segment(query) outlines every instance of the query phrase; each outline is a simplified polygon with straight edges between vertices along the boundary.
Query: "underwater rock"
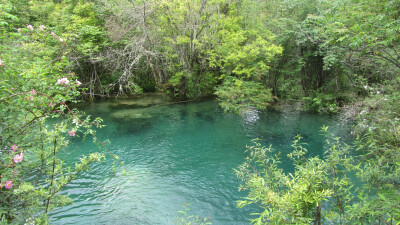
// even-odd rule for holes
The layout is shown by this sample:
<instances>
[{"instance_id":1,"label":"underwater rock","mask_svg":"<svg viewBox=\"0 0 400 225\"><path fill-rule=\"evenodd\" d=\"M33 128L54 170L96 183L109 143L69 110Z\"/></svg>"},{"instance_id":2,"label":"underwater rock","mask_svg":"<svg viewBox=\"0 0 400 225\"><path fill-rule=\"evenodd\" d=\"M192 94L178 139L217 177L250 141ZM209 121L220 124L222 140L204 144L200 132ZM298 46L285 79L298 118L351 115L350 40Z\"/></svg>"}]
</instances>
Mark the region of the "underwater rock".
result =
<instances>
[{"instance_id":1,"label":"underwater rock","mask_svg":"<svg viewBox=\"0 0 400 225\"><path fill-rule=\"evenodd\" d=\"M111 106L115 108L125 108L129 107L130 108L143 108L152 106L157 105L159 105L167 103L171 101L171 99L164 95L154 94L149 94L147 95L142 95L138 97L129 98L117 99Z\"/></svg>"},{"instance_id":2,"label":"underwater rock","mask_svg":"<svg viewBox=\"0 0 400 225\"><path fill-rule=\"evenodd\" d=\"M111 114L111 118L121 119L125 119L129 120L134 119L149 119L153 117L150 112L152 111L145 108L139 108L135 109L125 109L119 110Z\"/></svg>"}]
</instances>

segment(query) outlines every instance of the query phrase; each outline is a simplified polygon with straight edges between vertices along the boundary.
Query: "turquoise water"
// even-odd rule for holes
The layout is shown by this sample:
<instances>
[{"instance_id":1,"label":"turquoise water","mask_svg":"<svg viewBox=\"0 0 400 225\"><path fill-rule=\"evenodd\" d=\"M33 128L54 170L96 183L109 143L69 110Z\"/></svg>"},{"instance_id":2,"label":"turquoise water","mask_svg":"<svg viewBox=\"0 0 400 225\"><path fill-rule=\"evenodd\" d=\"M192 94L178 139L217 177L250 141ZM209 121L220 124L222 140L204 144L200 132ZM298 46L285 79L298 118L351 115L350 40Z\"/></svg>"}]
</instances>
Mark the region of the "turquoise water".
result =
<instances>
[{"instance_id":1,"label":"turquoise water","mask_svg":"<svg viewBox=\"0 0 400 225\"><path fill-rule=\"evenodd\" d=\"M261 137L262 143L284 153L290 152L290 145L295 135L299 134L303 136L310 154L323 156L324 142L319 129L324 125L330 126L330 131L338 135L345 136L349 133L349 124L341 122L337 116L325 116L290 110L284 110L280 112L270 111L261 113L254 111L242 116L224 113L213 100L194 103L159 105L162 101L157 102L150 99L138 102L129 100L111 100L88 104L79 108L95 117L102 117L107 127L98 131L97 135L100 140L110 139L110 150L123 160L129 173L122 176L122 169L117 167L116 172L112 172L112 159L100 164L95 164L93 169L76 180L61 192L72 198L74 203L69 206L52 211L51 218L54 224L141 224L173 224L184 204L190 203L190 214L208 217L213 224L249 224L250 213L260 211L255 207L236 208L236 201L247 194L238 191L239 182L232 170L242 163L246 155L245 146L251 144L252 139ZM82 142L78 136L71 138L71 147L63 151L62 155L67 164L83 154L97 150L90 139ZM288 160L282 160L284 169L291 170Z\"/></svg>"}]
</instances>

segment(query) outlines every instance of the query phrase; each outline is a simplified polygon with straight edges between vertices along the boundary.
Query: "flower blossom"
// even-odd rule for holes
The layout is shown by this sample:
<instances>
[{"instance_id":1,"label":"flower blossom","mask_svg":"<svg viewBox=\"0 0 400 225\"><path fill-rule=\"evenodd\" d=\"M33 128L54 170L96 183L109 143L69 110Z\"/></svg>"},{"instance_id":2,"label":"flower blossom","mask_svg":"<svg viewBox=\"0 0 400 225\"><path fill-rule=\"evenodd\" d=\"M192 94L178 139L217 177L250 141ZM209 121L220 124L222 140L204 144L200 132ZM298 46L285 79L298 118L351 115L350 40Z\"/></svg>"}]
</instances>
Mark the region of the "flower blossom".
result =
<instances>
[{"instance_id":1,"label":"flower blossom","mask_svg":"<svg viewBox=\"0 0 400 225\"><path fill-rule=\"evenodd\" d=\"M78 86L80 86L82 83L76 79L75 81L76 81Z\"/></svg>"},{"instance_id":2,"label":"flower blossom","mask_svg":"<svg viewBox=\"0 0 400 225\"><path fill-rule=\"evenodd\" d=\"M21 32L21 28L19 28L18 27L17 32Z\"/></svg>"},{"instance_id":3,"label":"flower blossom","mask_svg":"<svg viewBox=\"0 0 400 225\"><path fill-rule=\"evenodd\" d=\"M69 82L68 78L60 78L62 79L58 79L57 82L59 84L68 84Z\"/></svg>"},{"instance_id":4,"label":"flower blossom","mask_svg":"<svg viewBox=\"0 0 400 225\"><path fill-rule=\"evenodd\" d=\"M11 148L14 153L17 149L18 151L18 146L14 145L13 144Z\"/></svg>"},{"instance_id":5,"label":"flower blossom","mask_svg":"<svg viewBox=\"0 0 400 225\"><path fill-rule=\"evenodd\" d=\"M51 34L53 36L57 35L52 31Z\"/></svg>"},{"instance_id":6,"label":"flower blossom","mask_svg":"<svg viewBox=\"0 0 400 225\"><path fill-rule=\"evenodd\" d=\"M39 28L39 30L43 31L46 27L44 25L40 25Z\"/></svg>"},{"instance_id":7,"label":"flower blossom","mask_svg":"<svg viewBox=\"0 0 400 225\"><path fill-rule=\"evenodd\" d=\"M23 159L23 153L19 154L18 154L14 156L13 161L16 163L18 163L22 161Z\"/></svg>"},{"instance_id":8,"label":"flower blossom","mask_svg":"<svg viewBox=\"0 0 400 225\"><path fill-rule=\"evenodd\" d=\"M49 105L50 107L54 107L53 103L51 101Z\"/></svg>"},{"instance_id":9,"label":"flower blossom","mask_svg":"<svg viewBox=\"0 0 400 225\"><path fill-rule=\"evenodd\" d=\"M5 184L4 188L5 187L7 189L9 189L13 186L12 181L6 181Z\"/></svg>"},{"instance_id":10,"label":"flower blossom","mask_svg":"<svg viewBox=\"0 0 400 225\"><path fill-rule=\"evenodd\" d=\"M31 93L33 94L31 95L36 95L36 93L35 89L32 89Z\"/></svg>"},{"instance_id":11,"label":"flower blossom","mask_svg":"<svg viewBox=\"0 0 400 225\"><path fill-rule=\"evenodd\" d=\"M75 130L70 130L72 131L68 131L68 134L71 136L75 136L76 132Z\"/></svg>"},{"instance_id":12,"label":"flower blossom","mask_svg":"<svg viewBox=\"0 0 400 225\"><path fill-rule=\"evenodd\" d=\"M5 62L4 61L0 59L0 66L5 66Z\"/></svg>"},{"instance_id":13,"label":"flower blossom","mask_svg":"<svg viewBox=\"0 0 400 225\"><path fill-rule=\"evenodd\" d=\"M33 30L33 26L29 24L28 26L27 24L27 28L32 31Z\"/></svg>"}]
</instances>

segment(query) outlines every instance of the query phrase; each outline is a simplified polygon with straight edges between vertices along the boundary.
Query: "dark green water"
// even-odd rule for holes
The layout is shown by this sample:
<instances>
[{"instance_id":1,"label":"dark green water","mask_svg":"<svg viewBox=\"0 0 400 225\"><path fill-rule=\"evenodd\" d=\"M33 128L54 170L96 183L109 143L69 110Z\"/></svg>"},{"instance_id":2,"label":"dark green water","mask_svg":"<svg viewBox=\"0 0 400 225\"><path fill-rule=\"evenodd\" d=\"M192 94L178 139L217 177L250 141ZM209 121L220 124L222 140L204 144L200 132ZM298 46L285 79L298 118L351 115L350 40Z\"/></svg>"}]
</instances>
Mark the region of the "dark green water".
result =
<instances>
[{"instance_id":1,"label":"dark green water","mask_svg":"<svg viewBox=\"0 0 400 225\"><path fill-rule=\"evenodd\" d=\"M312 155L323 155L324 143L319 129L324 125L330 126L330 131L341 136L347 136L350 124L343 124L338 118L289 110L278 112L251 112L244 116L223 113L214 100L197 103L187 103L139 108L135 102L119 101L120 105L110 100L81 107L82 110L96 117L102 117L107 127L98 131L97 136L102 140L108 139L112 142L109 149L124 161L129 174L123 176L120 168L112 173L112 159L97 165L88 173L83 174L62 192L74 200L74 204L54 211L50 216L54 224L137 224L141 225L152 224L173 224L184 204L190 203L191 214L209 218L213 224L249 224L250 213L259 211L254 207L238 209L235 202L246 194L238 191L239 182L234 173L233 169L243 162L245 155L245 146L251 144L252 139L261 138L263 143L285 153L291 152L290 144L296 134L301 134L308 144L307 148ZM62 153L67 163L86 153L97 151L91 140L78 141L79 137L72 137L71 146ZM282 159L284 168L290 169L289 161ZM147 106L146 100L143 106Z\"/></svg>"}]
</instances>

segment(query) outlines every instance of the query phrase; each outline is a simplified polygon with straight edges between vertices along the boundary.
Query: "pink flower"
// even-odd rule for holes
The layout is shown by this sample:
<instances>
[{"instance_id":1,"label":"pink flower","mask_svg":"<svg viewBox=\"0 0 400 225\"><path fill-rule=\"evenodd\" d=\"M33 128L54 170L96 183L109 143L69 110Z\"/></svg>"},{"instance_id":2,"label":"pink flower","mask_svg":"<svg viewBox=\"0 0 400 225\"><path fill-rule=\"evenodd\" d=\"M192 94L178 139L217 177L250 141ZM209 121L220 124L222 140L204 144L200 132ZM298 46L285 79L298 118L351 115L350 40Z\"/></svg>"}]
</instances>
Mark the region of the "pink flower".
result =
<instances>
[{"instance_id":1,"label":"pink flower","mask_svg":"<svg viewBox=\"0 0 400 225\"><path fill-rule=\"evenodd\" d=\"M27 28L32 31L33 30L33 26L29 24L28 26L27 24Z\"/></svg>"},{"instance_id":2,"label":"pink flower","mask_svg":"<svg viewBox=\"0 0 400 225\"><path fill-rule=\"evenodd\" d=\"M35 89L32 89L31 93L33 94L31 95L36 95L36 93Z\"/></svg>"},{"instance_id":3,"label":"pink flower","mask_svg":"<svg viewBox=\"0 0 400 225\"><path fill-rule=\"evenodd\" d=\"M18 27L17 32L20 32L21 30L21 28L19 28Z\"/></svg>"},{"instance_id":4,"label":"pink flower","mask_svg":"<svg viewBox=\"0 0 400 225\"><path fill-rule=\"evenodd\" d=\"M40 25L39 28L39 30L43 31L46 27L44 25Z\"/></svg>"},{"instance_id":5,"label":"pink flower","mask_svg":"<svg viewBox=\"0 0 400 225\"><path fill-rule=\"evenodd\" d=\"M75 136L76 132L75 130L70 130L72 131L68 131L68 134L71 136Z\"/></svg>"},{"instance_id":6,"label":"pink flower","mask_svg":"<svg viewBox=\"0 0 400 225\"><path fill-rule=\"evenodd\" d=\"M52 31L51 34L53 36L57 35Z\"/></svg>"},{"instance_id":7,"label":"pink flower","mask_svg":"<svg viewBox=\"0 0 400 225\"><path fill-rule=\"evenodd\" d=\"M57 84L68 84L69 82L68 78L62 78L57 80Z\"/></svg>"},{"instance_id":8,"label":"pink flower","mask_svg":"<svg viewBox=\"0 0 400 225\"><path fill-rule=\"evenodd\" d=\"M12 181L6 181L5 186L3 186L7 189L9 189L13 186Z\"/></svg>"},{"instance_id":9,"label":"pink flower","mask_svg":"<svg viewBox=\"0 0 400 225\"><path fill-rule=\"evenodd\" d=\"M76 79L75 81L76 81L78 86L80 86L82 83Z\"/></svg>"},{"instance_id":10,"label":"pink flower","mask_svg":"<svg viewBox=\"0 0 400 225\"><path fill-rule=\"evenodd\" d=\"M17 149L18 151L18 146L14 145L13 144L11 148L14 153Z\"/></svg>"},{"instance_id":11,"label":"pink flower","mask_svg":"<svg viewBox=\"0 0 400 225\"><path fill-rule=\"evenodd\" d=\"M13 161L16 163L18 163L22 161L23 157L23 153L19 154L18 154L14 156Z\"/></svg>"},{"instance_id":12,"label":"pink flower","mask_svg":"<svg viewBox=\"0 0 400 225\"><path fill-rule=\"evenodd\" d=\"M53 103L51 101L49 105L50 107L54 107Z\"/></svg>"}]
</instances>

